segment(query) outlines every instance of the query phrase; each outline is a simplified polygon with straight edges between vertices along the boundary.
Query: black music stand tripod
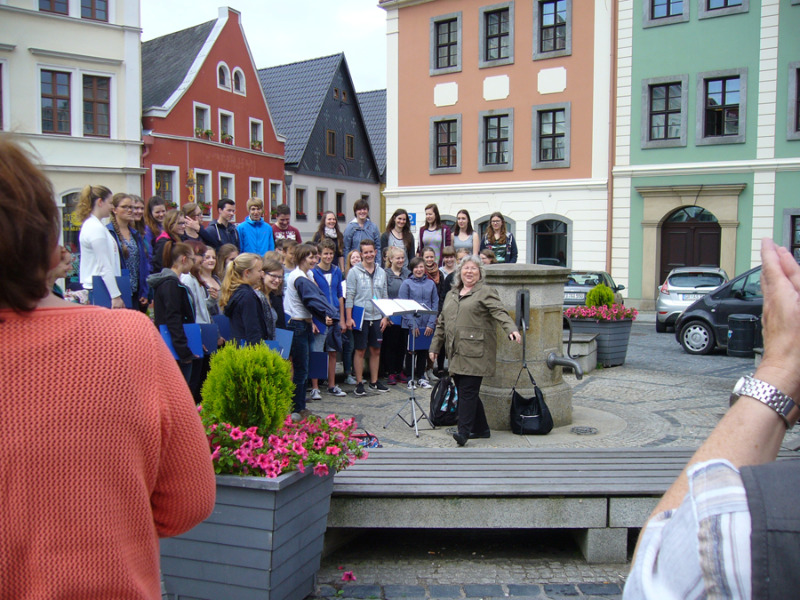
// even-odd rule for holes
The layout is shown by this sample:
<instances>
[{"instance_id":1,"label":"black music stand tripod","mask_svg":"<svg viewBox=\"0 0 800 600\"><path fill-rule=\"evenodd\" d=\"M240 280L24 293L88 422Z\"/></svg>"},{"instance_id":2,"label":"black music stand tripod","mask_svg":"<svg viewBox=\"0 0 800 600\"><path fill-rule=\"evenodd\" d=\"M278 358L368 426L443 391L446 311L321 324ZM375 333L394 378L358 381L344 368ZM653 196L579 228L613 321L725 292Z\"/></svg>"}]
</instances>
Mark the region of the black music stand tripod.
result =
<instances>
[{"instance_id":1,"label":"black music stand tripod","mask_svg":"<svg viewBox=\"0 0 800 600\"><path fill-rule=\"evenodd\" d=\"M414 330L410 330L412 359L411 364L411 377L408 389L409 397L394 416L389 419L384 426L384 430L398 417L407 425L414 428L416 437L419 437L418 423L423 420L427 420L432 429L436 429L417 400L416 395L415 362L416 364L415 347L416 336L412 335ZM402 300L404 306L396 307L388 307L387 303L395 301L387 300L372 301L386 317L395 316L409 316L413 318L415 326L419 318L425 315L434 315L438 312L429 310L425 306L410 300ZM408 421L403 413L408 407L412 417ZM412 303L419 308L406 309L407 303Z\"/></svg>"}]
</instances>

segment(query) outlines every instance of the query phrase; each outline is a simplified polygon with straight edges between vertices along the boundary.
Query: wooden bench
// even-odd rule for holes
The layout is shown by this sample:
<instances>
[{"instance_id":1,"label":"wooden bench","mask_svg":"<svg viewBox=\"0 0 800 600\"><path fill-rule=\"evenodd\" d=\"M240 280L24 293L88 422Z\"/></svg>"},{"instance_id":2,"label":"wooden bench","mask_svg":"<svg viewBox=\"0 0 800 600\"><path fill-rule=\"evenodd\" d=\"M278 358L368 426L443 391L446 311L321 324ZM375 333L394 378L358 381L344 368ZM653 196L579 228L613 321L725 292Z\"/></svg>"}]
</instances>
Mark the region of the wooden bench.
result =
<instances>
[{"instance_id":1,"label":"wooden bench","mask_svg":"<svg viewBox=\"0 0 800 600\"><path fill-rule=\"evenodd\" d=\"M328 525L330 535L352 528L554 529L572 529L587 562L626 562L628 554L628 529L642 527L660 497L679 474L695 450L688 448L653 448L579 449L419 448L403 449L395 447L371 450L369 457L335 476Z\"/></svg>"}]
</instances>

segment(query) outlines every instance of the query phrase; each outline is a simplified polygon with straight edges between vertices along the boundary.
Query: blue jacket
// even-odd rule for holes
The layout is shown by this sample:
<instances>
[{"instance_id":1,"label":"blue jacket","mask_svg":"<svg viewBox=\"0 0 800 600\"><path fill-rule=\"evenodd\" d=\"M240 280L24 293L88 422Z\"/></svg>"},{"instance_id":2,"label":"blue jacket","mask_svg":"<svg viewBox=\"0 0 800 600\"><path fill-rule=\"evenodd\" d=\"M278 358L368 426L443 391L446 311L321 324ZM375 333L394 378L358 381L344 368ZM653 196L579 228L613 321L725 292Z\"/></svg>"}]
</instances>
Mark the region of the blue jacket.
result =
<instances>
[{"instance_id":1,"label":"blue jacket","mask_svg":"<svg viewBox=\"0 0 800 600\"><path fill-rule=\"evenodd\" d=\"M411 276L411 273L407 267L403 267L399 276L395 275L391 268L385 268L384 270L386 274L387 282L388 299L393 299L398 298L399 290L403 282Z\"/></svg>"},{"instance_id":2,"label":"blue jacket","mask_svg":"<svg viewBox=\"0 0 800 600\"><path fill-rule=\"evenodd\" d=\"M249 345L260 343L267 339L268 331L263 305L255 292L248 284L241 284L237 288L224 308L224 315L230 319L231 327L231 335L237 344L243 342Z\"/></svg>"},{"instance_id":3,"label":"blue jacket","mask_svg":"<svg viewBox=\"0 0 800 600\"><path fill-rule=\"evenodd\" d=\"M238 225L237 231L239 235L240 247L240 252L249 252L257 254L261 256L267 252L275 249L272 226L262 219L259 221L253 221L248 216L245 221Z\"/></svg>"},{"instance_id":4,"label":"blue jacket","mask_svg":"<svg viewBox=\"0 0 800 600\"><path fill-rule=\"evenodd\" d=\"M438 311L439 296L436 284L424 274L421 278L412 276L401 283L398 298L403 299L411 299L425 306L432 311ZM417 327L422 331L427 327L434 329L436 324L437 314L431 314L422 316L417 326L413 324L414 318L403 316L401 327L411 329Z\"/></svg>"},{"instance_id":5,"label":"blue jacket","mask_svg":"<svg viewBox=\"0 0 800 600\"><path fill-rule=\"evenodd\" d=\"M138 283L137 294L138 298L148 298L149 288L147 281L147 277L151 274L151 258L147 250L145 242L136 230L131 229L130 232L138 247ZM122 242L118 237L112 223L107 223L107 228L118 245L121 269L127 269L124 258Z\"/></svg>"},{"instance_id":6,"label":"blue jacket","mask_svg":"<svg viewBox=\"0 0 800 600\"><path fill-rule=\"evenodd\" d=\"M339 299L343 297L341 284L343 279L342 272L336 265L332 265L330 271L325 271L317 265L312 271L315 280L320 289L330 305L336 309L338 315L339 303ZM331 283L329 286L325 276L331 274Z\"/></svg>"},{"instance_id":7,"label":"blue jacket","mask_svg":"<svg viewBox=\"0 0 800 600\"><path fill-rule=\"evenodd\" d=\"M346 227L343 238L345 258L351 250L360 250L360 243L362 239L371 239L375 242L376 256L376 261L380 261L381 251L380 233L377 226L373 222L368 219L364 223L363 227L359 225L357 219L353 219Z\"/></svg>"}]
</instances>

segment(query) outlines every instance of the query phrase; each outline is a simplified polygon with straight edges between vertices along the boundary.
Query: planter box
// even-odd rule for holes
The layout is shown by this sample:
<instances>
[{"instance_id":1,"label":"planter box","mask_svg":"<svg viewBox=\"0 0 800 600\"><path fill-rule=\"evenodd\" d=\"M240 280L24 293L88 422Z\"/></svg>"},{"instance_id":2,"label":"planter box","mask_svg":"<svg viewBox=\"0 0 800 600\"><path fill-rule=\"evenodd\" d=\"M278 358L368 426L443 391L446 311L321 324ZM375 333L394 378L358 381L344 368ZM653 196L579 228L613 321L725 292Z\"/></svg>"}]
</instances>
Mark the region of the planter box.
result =
<instances>
[{"instance_id":1,"label":"planter box","mask_svg":"<svg viewBox=\"0 0 800 600\"><path fill-rule=\"evenodd\" d=\"M571 323L574 334L596 334L597 350L597 362L605 367L622 365L625 361L632 324L633 320L607 321L593 321L572 319Z\"/></svg>"},{"instance_id":2,"label":"planter box","mask_svg":"<svg viewBox=\"0 0 800 600\"><path fill-rule=\"evenodd\" d=\"M215 600L221 598L285 600L301 600L313 592L315 576L319 568L333 485L333 475L318 477L308 472L304 474L295 471L274 479L217 475L217 496L214 511L208 519L183 535L161 540L161 570L167 593L177 600L184 598Z\"/></svg>"}]
</instances>

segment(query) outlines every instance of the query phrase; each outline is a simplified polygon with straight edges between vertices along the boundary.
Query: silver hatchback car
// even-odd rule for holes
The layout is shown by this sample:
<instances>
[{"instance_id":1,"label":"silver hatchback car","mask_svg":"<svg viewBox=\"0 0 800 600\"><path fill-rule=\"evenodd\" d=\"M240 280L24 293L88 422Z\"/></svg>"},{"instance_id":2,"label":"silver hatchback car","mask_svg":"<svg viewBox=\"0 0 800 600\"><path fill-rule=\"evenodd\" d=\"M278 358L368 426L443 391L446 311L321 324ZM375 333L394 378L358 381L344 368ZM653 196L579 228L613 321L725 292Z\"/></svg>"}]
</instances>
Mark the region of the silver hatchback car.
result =
<instances>
[{"instance_id":1,"label":"silver hatchback car","mask_svg":"<svg viewBox=\"0 0 800 600\"><path fill-rule=\"evenodd\" d=\"M723 269L715 267L679 267L670 271L665 281L661 287L656 302L656 332L665 332L668 326L673 326L680 315L689 305L716 288L728 281L728 276Z\"/></svg>"}]
</instances>

